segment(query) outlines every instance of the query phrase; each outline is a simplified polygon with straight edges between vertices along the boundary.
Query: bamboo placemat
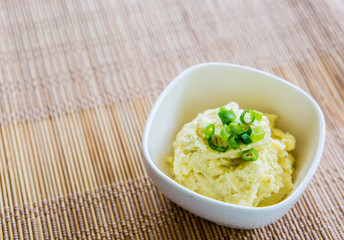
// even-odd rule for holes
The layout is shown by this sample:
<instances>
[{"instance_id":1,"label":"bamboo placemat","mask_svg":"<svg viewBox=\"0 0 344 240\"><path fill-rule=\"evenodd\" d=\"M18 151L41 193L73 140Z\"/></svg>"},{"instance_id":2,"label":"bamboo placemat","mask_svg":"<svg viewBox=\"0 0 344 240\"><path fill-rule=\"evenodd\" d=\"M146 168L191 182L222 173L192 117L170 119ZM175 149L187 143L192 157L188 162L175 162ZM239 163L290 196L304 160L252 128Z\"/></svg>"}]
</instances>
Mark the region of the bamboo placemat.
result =
<instances>
[{"instance_id":1,"label":"bamboo placemat","mask_svg":"<svg viewBox=\"0 0 344 240\"><path fill-rule=\"evenodd\" d=\"M114 238L157 239L344 239L344 113L344 2L337 0L301 1L283 0L229 1L223 0L157 1L115 1L1 0L0 5L0 191L0 239L110 239ZM189 66L206 61L232 62L259 68L282 77L306 90L317 100L325 113L327 124L327 142L322 162L306 192L289 213L276 223L260 229L244 231L222 227L190 214L162 196L152 184L144 170L141 146L141 137L146 118L156 98L173 77Z\"/></svg>"}]
</instances>

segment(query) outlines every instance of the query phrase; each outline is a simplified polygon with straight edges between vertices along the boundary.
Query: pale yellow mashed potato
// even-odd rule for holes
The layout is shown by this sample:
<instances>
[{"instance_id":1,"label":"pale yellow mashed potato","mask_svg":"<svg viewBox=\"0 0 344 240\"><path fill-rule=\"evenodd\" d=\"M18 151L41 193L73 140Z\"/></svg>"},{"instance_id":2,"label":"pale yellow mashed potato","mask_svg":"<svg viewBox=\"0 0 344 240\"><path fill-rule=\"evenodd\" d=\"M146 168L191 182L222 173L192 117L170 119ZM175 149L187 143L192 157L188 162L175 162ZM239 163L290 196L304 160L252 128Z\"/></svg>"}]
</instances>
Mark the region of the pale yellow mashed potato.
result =
<instances>
[{"instance_id":1,"label":"pale yellow mashed potato","mask_svg":"<svg viewBox=\"0 0 344 240\"><path fill-rule=\"evenodd\" d=\"M214 199L234 204L245 206L268 206L279 202L293 189L292 176L293 172L294 158L290 152L295 148L295 139L290 133L285 133L273 126L277 116L273 114L264 114L261 121L255 120L252 124L253 127L261 126L264 130L266 134L263 140L247 145L243 144L236 150L230 148L225 152L217 152L210 148L207 141L204 136L205 127L210 124L215 124L215 135L219 135L223 124L218 116L219 108L208 110L199 114L194 120L186 124L177 135L175 142L173 144L174 149L173 153L166 158L170 168L171 173L176 181L191 190ZM242 152L253 147L259 154L257 161L245 161L240 157ZM239 118L244 109L239 109L238 103L232 102L224 106L228 109L232 109L236 115L236 121L240 122Z\"/></svg>"}]
</instances>

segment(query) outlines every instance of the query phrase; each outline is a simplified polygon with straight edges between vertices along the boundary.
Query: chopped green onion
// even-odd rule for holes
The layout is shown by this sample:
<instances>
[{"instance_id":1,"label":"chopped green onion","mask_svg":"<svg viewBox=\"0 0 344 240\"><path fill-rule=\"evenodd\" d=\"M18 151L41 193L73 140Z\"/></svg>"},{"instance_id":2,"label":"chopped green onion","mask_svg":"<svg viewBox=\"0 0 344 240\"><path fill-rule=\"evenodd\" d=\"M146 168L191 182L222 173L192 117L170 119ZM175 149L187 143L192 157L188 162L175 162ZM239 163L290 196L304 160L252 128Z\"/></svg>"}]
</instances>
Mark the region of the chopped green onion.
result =
<instances>
[{"instance_id":1,"label":"chopped green onion","mask_svg":"<svg viewBox=\"0 0 344 240\"><path fill-rule=\"evenodd\" d=\"M224 146L226 147L222 147L215 145L212 141L212 137L208 139L209 146L214 150L218 151L219 152L226 152L228 150L229 146L230 145Z\"/></svg>"},{"instance_id":2,"label":"chopped green onion","mask_svg":"<svg viewBox=\"0 0 344 240\"><path fill-rule=\"evenodd\" d=\"M226 140L230 137L232 132L229 126L228 125L224 125L220 133L220 136L225 140Z\"/></svg>"},{"instance_id":3,"label":"chopped green onion","mask_svg":"<svg viewBox=\"0 0 344 240\"><path fill-rule=\"evenodd\" d=\"M250 136L253 142L256 142L261 140L264 139L265 135L265 132L263 128L259 126L260 127L257 127L253 128L251 133Z\"/></svg>"},{"instance_id":4,"label":"chopped green onion","mask_svg":"<svg viewBox=\"0 0 344 240\"><path fill-rule=\"evenodd\" d=\"M245 133L248 133L246 134L250 135L252 131L252 129L249 125L248 131L247 129Z\"/></svg>"},{"instance_id":5,"label":"chopped green onion","mask_svg":"<svg viewBox=\"0 0 344 240\"><path fill-rule=\"evenodd\" d=\"M243 152L241 156L243 160L248 161L253 161L257 160L259 155L257 151L255 149L251 148L251 149L244 151Z\"/></svg>"},{"instance_id":6,"label":"chopped green onion","mask_svg":"<svg viewBox=\"0 0 344 240\"><path fill-rule=\"evenodd\" d=\"M263 113L255 110L253 110L255 117L255 118L257 121L261 121L262 117L263 114L261 114Z\"/></svg>"},{"instance_id":7,"label":"chopped green onion","mask_svg":"<svg viewBox=\"0 0 344 240\"><path fill-rule=\"evenodd\" d=\"M231 122L229 125L229 126L233 133L237 135L241 135L241 134L245 133L245 132L242 127L240 123L235 122Z\"/></svg>"},{"instance_id":8,"label":"chopped green onion","mask_svg":"<svg viewBox=\"0 0 344 240\"><path fill-rule=\"evenodd\" d=\"M212 138L214 135L215 129L215 125L213 124L209 124L205 129L205 137L207 140Z\"/></svg>"},{"instance_id":9,"label":"chopped green onion","mask_svg":"<svg viewBox=\"0 0 344 240\"><path fill-rule=\"evenodd\" d=\"M236 135L233 136L228 139L229 146L234 149L236 149L240 147L240 144L239 137Z\"/></svg>"},{"instance_id":10,"label":"chopped green onion","mask_svg":"<svg viewBox=\"0 0 344 240\"><path fill-rule=\"evenodd\" d=\"M223 105L219 110L219 112L226 111L226 109Z\"/></svg>"},{"instance_id":11,"label":"chopped green onion","mask_svg":"<svg viewBox=\"0 0 344 240\"><path fill-rule=\"evenodd\" d=\"M245 124L249 124L253 122L254 122L255 118L255 115L252 109L247 109L245 110L244 110L240 117L241 123ZM248 111L250 114L251 120L248 122L245 121L245 116Z\"/></svg>"},{"instance_id":12,"label":"chopped green onion","mask_svg":"<svg viewBox=\"0 0 344 240\"><path fill-rule=\"evenodd\" d=\"M219 112L218 115L220 118L223 124L228 124L235 120L236 118L235 114L232 109L230 110L224 110L221 108L220 110L222 109L222 111Z\"/></svg>"},{"instance_id":13,"label":"chopped green onion","mask_svg":"<svg viewBox=\"0 0 344 240\"><path fill-rule=\"evenodd\" d=\"M245 133L241 135L241 138L243 142L247 145L253 142L249 135L246 133Z\"/></svg>"}]
</instances>

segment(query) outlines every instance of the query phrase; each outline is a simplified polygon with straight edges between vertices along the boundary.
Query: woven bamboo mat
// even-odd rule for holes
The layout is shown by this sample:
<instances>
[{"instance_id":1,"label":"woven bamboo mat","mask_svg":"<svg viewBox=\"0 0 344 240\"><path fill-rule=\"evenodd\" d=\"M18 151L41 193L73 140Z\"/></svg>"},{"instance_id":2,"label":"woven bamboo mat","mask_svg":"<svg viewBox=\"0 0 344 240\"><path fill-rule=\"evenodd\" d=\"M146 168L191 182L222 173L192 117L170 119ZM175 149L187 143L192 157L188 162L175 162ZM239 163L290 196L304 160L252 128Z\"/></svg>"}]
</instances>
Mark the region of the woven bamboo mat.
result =
<instances>
[{"instance_id":1,"label":"woven bamboo mat","mask_svg":"<svg viewBox=\"0 0 344 240\"><path fill-rule=\"evenodd\" d=\"M300 1L288 0L225 1L221 0L160 1L156 0L140 1L73 1L44 0L11 1L1 0L0 8L0 239L111 239L115 238L152 239L344 239L344 75L344 2L339 0ZM163 197L150 181L144 169L141 147L141 138L145 121L154 101L166 85L182 70L192 65L207 61L217 61L235 63L256 67L282 77L306 90L317 100L325 113L327 124L327 143L321 164L306 192L289 213L276 223L260 229L244 231L221 227L191 214Z\"/></svg>"}]
</instances>

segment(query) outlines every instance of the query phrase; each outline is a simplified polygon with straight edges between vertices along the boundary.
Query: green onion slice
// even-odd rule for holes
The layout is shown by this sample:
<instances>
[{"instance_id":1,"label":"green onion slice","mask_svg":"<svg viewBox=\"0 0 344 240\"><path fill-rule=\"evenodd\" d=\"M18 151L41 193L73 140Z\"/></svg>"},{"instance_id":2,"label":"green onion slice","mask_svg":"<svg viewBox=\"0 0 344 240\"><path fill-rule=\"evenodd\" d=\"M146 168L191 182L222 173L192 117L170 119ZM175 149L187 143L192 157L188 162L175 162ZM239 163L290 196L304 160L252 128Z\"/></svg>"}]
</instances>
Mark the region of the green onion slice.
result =
<instances>
[{"instance_id":1,"label":"green onion slice","mask_svg":"<svg viewBox=\"0 0 344 240\"><path fill-rule=\"evenodd\" d=\"M263 114L261 114L263 113L255 110L253 110L255 117L255 118L257 121L261 121L262 117Z\"/></svg>"},{"instance_id":2,"label":"green onion slice","mask_svg":"<svg viewBox=\"0 0 344 240\"><path fill-rule=\"evenodd\" d=\"M236 116L232 109L230 110L225 110L225 108L221 107L220 111L219 111L218 115L220 118L223 124L228 124L232 122L236 119Z\"/></svg>"},{"instance_id":3,"label":"green onion slice","mask_svg":"<svg viewBox=\"0 0 344 240\"><path fill-rule=\"evenodd\" d=\"M253 128L251 133L250 136L253 142L256 142L261 140L264 139L265 135L265 132L263 128L259 126Z\"/></svg>"},{"instance_id":4,"label":"green onion slice","mask_svg":"<svg viewBox=\"0 0 344 240\"><path fill-rule=\"evenodd\" d=\"M253 142L249 135L246 133L245 133L241 135L241 140L247 145Z\"/></svg>"},{"instance_id":5,"label":"green onion slice","mask_svg":"<svg viewBox=\"0 0 344 240\"><path fill-rule=\"evenodd\" d=\"M240 117L240 119L241 123L245 124L249 124L253 122L254 122L255 118L255 115L252 109L248 109L244 110ZM251 120L248 122L245 121L245 116L248 111L250 114Z\"/></svg>"},{"instance_id":6,"label":"green onion slice","mask_svg":"<svg viewBox=\"0 0 344 240\"><path fill-rule=\"evenodd\" d=\"M236 149L240 147L240 144L239 137L236 135L233 136L228 139L229 146L234 149Z\"/></svg>"},{"instance_id":7,"label":"green onion slice","mask_svg":"<svg viewBox=\"0 0 344 240\"><path fill-rule=\"evenodd\" d=\"M246 132L249 136L251 134L252 130L252 129L249 125L249 127L246 131L245 134Z\"/></svg>"},{"instance_id":8,"label":"green onion slice","mask_svg":"<svg viewBox=\"0 0 344 240\"><path fill-rule=\"evenodd\" d=\"M243 152L241 156L243 160L248 161L253 161L257 160L259 155L257 151L255 149L251 148L251 149L244 151Z\"/></svg>"},{"instance_id":9,"label":"green onion slice","mask_svg":"<svg viewBox=\"0 0 344 240\"><path fill-rule=\"evenodd\" d=\"M219 152L226 152L228 150L229 146L230 145L224 146L226 147L222 147L215 145L212 141L212 137L208 139L208 143L210 147L214 150L218 151Z\"/></svg>"},{"instance_id":10,"label":"green onion slice","mask_svg":"<svg viewBox=\"0 0 344 240\"><path fill-rule=\"evenodd\" d=\"M215 125L213 124L209 124L205 129L205 137L207 140L212 138L214 135L215 129Z\"/></svg>"},{"instance_id":11,"label":"green onion slice","mask_svg":"<svg viewBox=\"0 0 344 240\"><path fill-rule=\"evenodd\" d=\"M228 140L228 139L231 135L232 132L229 126L228 125L224 125L222 129L221 130L220 135L224 140Z\"/></svg>"},{"instance_id":12,"label":"green onion slice","mask_svg":"<svg viewBox=\"0 0 344 240\"><path fill-rule=\"evenodd\" d=\"M229 125L229 126L233 133L237 135L241 135L241 134L245 133L245 131L242 127L240 123L235 122L231 122Z\"/></svg>"},{"instance_id":13,"label":"green onion slice","mask_svg":"<svg viewBox=\"0 0 344 240\"><path fill-rule=\"evenodd\" d=\"M226 111L226 109L223 105L219 110L219 112Z\"/></svg>"}]
</instances>

